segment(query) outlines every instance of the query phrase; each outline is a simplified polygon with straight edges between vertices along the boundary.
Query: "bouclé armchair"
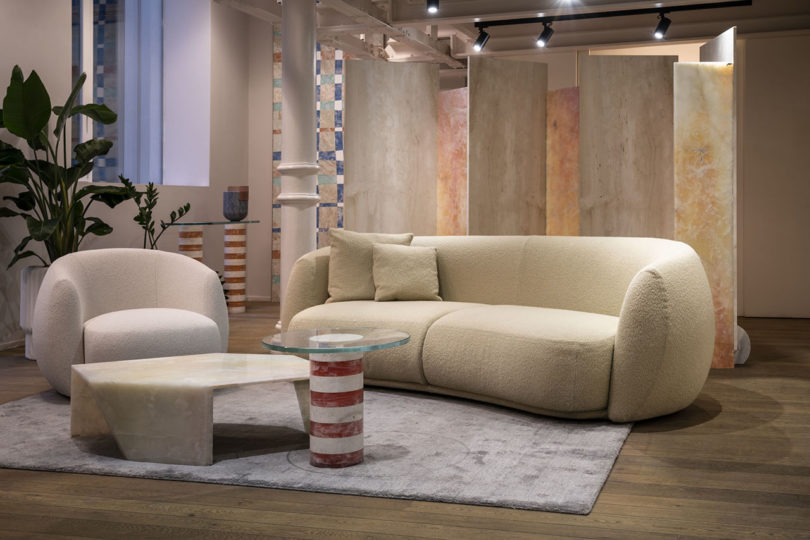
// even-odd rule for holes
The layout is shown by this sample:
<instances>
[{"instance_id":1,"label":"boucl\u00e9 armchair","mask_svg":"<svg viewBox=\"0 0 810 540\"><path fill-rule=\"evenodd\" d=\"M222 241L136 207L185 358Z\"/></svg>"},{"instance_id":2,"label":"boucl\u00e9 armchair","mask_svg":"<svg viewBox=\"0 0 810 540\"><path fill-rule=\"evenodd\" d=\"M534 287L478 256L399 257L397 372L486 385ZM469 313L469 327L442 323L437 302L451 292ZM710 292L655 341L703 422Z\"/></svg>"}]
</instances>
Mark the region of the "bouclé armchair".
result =
<instances>
[{"instance_id":1,"label":"boucl\u00e9 armchair","mask_svg":"<svg viewBox=\"0 0 810 540\"><path fill-rule=\"evenodd\" d=\"M227 351L229 329L228 316L222 288L216 273L198 261L182 255L154 250L118 248L83 251L61 257L50 266L40 289L34 313L33 330L35 355L43 375L58 392L70 396L71 365L75 364Z\"/></svg>"}]
</instances>

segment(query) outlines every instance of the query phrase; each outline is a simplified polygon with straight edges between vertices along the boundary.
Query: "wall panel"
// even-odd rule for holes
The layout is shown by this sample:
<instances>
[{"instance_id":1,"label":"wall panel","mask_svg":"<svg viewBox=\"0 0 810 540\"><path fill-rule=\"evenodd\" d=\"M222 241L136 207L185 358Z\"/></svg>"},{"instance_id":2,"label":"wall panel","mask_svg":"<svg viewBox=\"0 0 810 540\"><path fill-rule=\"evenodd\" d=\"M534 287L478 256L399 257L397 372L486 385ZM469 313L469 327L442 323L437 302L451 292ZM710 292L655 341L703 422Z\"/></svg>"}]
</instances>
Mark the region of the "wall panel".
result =
<instances>
[{"instance_id":1,"label":"wall panel","mask_svg":"<svg viewBox=\"0 0 810 540\"><path fill-rule=\"evenodd\" d=\"M543 64L471 56L469 63L469 234L510 235L545 234L546 219L545 186L546 164L545 156L547 67Z\"/></svg>"},{"instance_id":2,"label":"wall panel","mask_svg":"<svg viewBox=\"0 0 810 540\"><path fill-rule=\"evenodd\" d=\"M736 323L734 312L735 285L734 280L734 163L733 66L722 63L677 63L675 67L675 238L692 246L701 257L711 286L715 308L715 344L714 367L733 367Z\"/></svg>"},{"instance_id":3,"label":"wall panel","mask_svg":"<svg viewBox=\"0 0 810 540\"><path fill-rule=\"evenodd\" d=\"M345 185L344 190L345 228L363 232L411 232L421 235L436 234L437 210L437 126L439 77L437 65L421 63L387 63L382 61L348 60L345 72L345 152Z\"/></svg>"},{"instance_id":4,"label":"wall panel","mask_svg":"<svg viewBox=\"0 0 810 540\"><path fill-rule=\"evenodd\" d=\"M437 235L467 235L467 170L468 88L460 88L453 90L440 92L438 103L438 167L437 190Z\"/></svg>"},{"instance_id":5,"label":"wall panel","mask_svg":"<svg viewBox=\"0 0 810 540\"><path fill-rule=\"evenodd\" d=\"M740 242L743 273L740 288L744 303L742 315L754 317L810 317L810 154L808 147L810 130L810 32L796 35L767 35L745 39L745 70L742 112L745 122L741 143L742 173L740 185L745 195L742 201Z\"/></svg>"},{"instance_id":6,"label":"wall panel","mask_svg":"<svg viewBox=\"0 0 810 540\"><path fill-rule=\"evenodd\" d=\"M579 87L574 87L547 92L547 151L546 186L547 212L546 235L579 235Z\"/></svg>"},{"instance_id":7,"label":"wall panel","mask_svg":"<svg viewBox=\"0 0 810 540\"><path fill-rule=\"evenodd\" d=\"M610 56L589 56L584 53L580 55L580 214L580 234L594 236L635 236L673 238L673 64L678 57Z\"/></svg>"}]
</instances>

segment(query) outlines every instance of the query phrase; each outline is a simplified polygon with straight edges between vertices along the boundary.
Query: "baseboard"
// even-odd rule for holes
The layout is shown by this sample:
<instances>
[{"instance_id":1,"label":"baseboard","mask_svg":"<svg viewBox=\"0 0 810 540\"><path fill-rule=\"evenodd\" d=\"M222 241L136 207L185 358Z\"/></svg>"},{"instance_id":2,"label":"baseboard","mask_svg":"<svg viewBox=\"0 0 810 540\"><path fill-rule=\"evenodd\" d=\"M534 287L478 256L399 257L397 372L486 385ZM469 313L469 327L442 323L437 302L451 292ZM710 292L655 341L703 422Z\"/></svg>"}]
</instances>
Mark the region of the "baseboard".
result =
<instances>
[{"instance_id":1,"label":"baseboard","mask_svg":"<svg viewBox=\"0 0 810 540\"><path fill-rule=\"evenodd\" d=\"M23 337L22 339L14 340L9 341L0 343L0 350L6 350L25 345L25 340Z\"/></svg>"},{"instance_id":2,"label":"baseboard","mask_svg":"<svg viewBox=\"0 0 810 540\"><path fill-rule=\"evenodd\" d=\"M268 296L262 296L248 295L247 297L247 301L268 302L273 302L272 297Z\"/></svg>"}]
</instances>

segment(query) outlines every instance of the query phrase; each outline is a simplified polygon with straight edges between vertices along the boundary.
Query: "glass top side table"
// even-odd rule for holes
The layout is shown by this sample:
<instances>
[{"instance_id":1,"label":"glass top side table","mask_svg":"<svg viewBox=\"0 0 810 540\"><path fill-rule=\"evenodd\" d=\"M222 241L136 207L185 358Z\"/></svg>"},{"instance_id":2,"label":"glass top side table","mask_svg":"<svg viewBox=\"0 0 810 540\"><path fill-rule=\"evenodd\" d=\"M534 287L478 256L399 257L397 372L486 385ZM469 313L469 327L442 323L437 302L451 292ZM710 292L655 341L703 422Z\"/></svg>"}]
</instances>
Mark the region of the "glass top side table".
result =
<instances>
[{"instance_id":1,"label":"glass top side table","mask_svg":"<svg viewBox=\"0 0 810 540\"><path fill-rule=\"evenodd\" d=\"M358 464L363 461L363 352L383 349L404 345L410 341L409 333L396 330L373 328L321 328L289 331L265 337L262 341L263 346L273 351L310 355L310 464L316 467L340 468Z\"/></svg>"},{"instance_id":2,"label":"glass top side table","mask_svg":"<svg viewBox=\"0 0 810 540\"><path fill-rule=\"evenodd\" d=\"M227 297L228 313L244 313L246 308L246 252L247 224L261 223L257 220L224 221L177 222L170 225L180 227L179 231L178 248L179 252L201 262L203 261L203 226L220 225L224 226L224 270L223 275Z\"/></svg>"}]
</instances>

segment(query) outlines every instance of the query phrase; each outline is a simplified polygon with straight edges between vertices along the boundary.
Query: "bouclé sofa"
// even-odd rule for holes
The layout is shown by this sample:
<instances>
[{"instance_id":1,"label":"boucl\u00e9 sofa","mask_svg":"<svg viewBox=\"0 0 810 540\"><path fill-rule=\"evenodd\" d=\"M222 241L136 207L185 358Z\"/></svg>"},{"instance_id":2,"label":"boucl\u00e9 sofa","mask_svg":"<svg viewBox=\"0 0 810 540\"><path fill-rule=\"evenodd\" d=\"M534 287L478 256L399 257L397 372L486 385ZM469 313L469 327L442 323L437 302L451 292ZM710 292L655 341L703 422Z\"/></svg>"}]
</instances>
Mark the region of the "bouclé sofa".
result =
<instances>
[{"instance_id":1,"label":"boucl\u00e9 sofa","mask_svg":"<svg viewBox=\"0 0 810 540\"><path fill-rule=\"evenodd\" d=\"M708 374L714 347L714 311L708 282L699 256L686 244L665 239L531 236L485 237L464 236L458 237L414 237L412 246L435 246L441 301L356 301L327 302L330 248L319 249L298 259L290 275L282 308L283 329L372 326L394 328L409 332L412 340L405 346L365 354L365 384L434 392L485 401L537 413L568 418L606 418L618 422L641 420L674 412L688 406L697 396Z\"/></svg>"}]
</instances>

